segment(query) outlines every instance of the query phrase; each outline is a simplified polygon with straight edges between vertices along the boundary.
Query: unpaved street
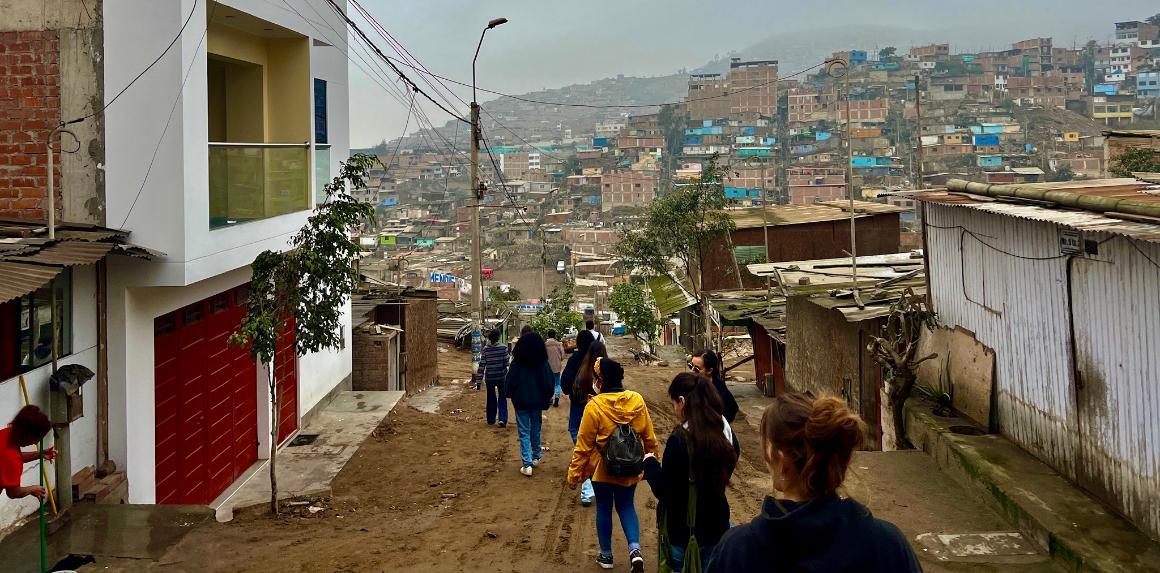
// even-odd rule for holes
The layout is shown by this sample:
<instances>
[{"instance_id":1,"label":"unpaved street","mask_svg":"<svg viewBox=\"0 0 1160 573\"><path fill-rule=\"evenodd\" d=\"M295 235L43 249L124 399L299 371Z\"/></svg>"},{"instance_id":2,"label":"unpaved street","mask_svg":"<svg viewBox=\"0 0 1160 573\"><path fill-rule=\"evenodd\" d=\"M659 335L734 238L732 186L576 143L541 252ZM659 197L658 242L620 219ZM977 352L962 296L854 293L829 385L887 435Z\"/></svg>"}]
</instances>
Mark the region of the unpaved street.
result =
<instances>
[{"instance_id":1,"label":"unpaved street","mask_svg":"<svg viewBox=\"0 0 1160 573\"><path fill-rule=\"evenodd\" d=\"M488 427L484 421L484 394L452 380L468 380L469 354L457 352L441 353L441 378L448 389L435 414L414 408L432 395L426 392L403 402L361 448L333 484L333 497L293 507L288 515L272 519L262 507L240 513L232 523L199 526L155 564L104 562L84 570L332 572L410 571L419 572L474 571L501 572L555 571L596 572L594 509L580 506L577 493L563 485L572 447L566 428L566 403L545 413L543 433L547 453L533 478L521 477L515 423L505 429ZM746 522L755 515L770 483L761 460L756 425L744 420L744 410L734 426L744 451L729 490L734 522ZM628 365L628 386L645 394L662 444L675 423L665 391L676 369ZM642 540L651 571L656 553L655 504L646 484L640 484L636 499L642 525ZM881 496L885 514L872 504L874 511L894 521L927 520L909 501ZM984 565L935 563L919 552L928 571L998 571L1011 569ZM626 546L618 524L613 531L619 570L625 570Z\"/></svg>"}]
</instances>

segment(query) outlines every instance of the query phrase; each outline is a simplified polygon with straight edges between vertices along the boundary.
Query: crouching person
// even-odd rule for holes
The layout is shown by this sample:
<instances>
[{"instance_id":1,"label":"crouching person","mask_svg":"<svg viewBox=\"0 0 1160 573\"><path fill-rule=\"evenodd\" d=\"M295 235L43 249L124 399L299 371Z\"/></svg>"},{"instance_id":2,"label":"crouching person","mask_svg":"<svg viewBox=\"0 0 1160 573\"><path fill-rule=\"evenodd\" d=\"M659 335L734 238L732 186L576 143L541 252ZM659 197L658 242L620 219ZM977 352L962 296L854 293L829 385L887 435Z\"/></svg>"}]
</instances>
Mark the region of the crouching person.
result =
<instances>
[{"instance_id":1,"label":"crouching person","mask_svg":"<svg viewBox=\"0 0 1160 573\"><path fill-rule=\"evenodd\" d=\"M29 405L22 408L6 428L0 430L0 486L10 499L22 498L31 495L42 501L45 496L45 489L40 485L20 486L24 464L37 460L39 456L35 451L23 452L22 448L39 443L51 429L51 423L47 416L36 406ZM46 460L53 461L56 456L56 448L49 448L42 453Z\"/></svg>"}]
</instances>

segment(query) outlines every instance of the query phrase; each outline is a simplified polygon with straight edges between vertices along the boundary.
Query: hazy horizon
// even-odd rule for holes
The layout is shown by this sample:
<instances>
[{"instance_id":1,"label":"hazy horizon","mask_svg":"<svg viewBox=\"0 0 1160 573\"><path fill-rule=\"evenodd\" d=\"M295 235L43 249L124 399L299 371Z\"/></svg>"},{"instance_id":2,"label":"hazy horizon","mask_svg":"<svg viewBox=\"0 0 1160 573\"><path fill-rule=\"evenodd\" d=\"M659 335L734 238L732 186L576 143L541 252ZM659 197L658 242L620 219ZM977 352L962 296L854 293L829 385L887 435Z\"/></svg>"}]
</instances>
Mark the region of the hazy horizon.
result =
<instances>
[{"instance_id":1,"label":"hazy horizon","mask_svg":"<svg viewBox=\"0 0 1160 573\"><path fill-rule=\"evenodd\" d=\"M409 51L434 73L470 83L471 59L482 28L492 18L505 16L510 22L489 32L478 60L478 85L513 94L580 83L616 76L658 76L700 66L717 56L744 49L783 32L835 31L848 26L889 26L921 32L941 32L966 41L952 42L953 51L995 50L1019 39L1050 36L1061 46L1081 45L1090 39L1106 43L1113 36L1115 21L1144 19L1160 10L1160 5L1142 0L1126 0L1108 6L1076 1L1027 0L1019 3L991 0L947 4L916 0L832 0L817 2L772 2L757 0L732 0L724 2L697 2L674 0L661 4L600 0L572 3L550 3L525 0L397 2L361 0L362 5ZM364 147L400 136L408 111L353 64L350 69L351 147ZM451 118L428 102L422 107L437 127ZM462 99L470 101L470 89L449 84ZM353 19L370 35L370 28L357 16ZM379 44L385 53L393 54L384 44ZM779 54L762 55L777 60ZM404 68L418 82L417 75Z\"/></svg>"}]
</instances>

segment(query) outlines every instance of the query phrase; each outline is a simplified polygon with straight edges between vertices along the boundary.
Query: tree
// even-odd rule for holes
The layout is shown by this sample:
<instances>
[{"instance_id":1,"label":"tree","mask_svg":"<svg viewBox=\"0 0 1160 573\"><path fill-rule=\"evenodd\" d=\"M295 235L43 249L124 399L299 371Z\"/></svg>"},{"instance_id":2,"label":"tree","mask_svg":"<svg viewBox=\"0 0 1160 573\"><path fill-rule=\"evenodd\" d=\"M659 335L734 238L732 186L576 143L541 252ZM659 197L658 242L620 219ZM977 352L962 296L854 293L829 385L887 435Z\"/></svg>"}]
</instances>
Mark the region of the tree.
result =
<instances>
[{"instance_id":1,"label":"tree","mask_svg":"<svg viewBox=\"0 0 1160 573\"><path fill-rule=\"evenodd\" d=\"M1075 175L1070 165L1065 165L1061 166L1056 170L1049 174L1048 179L1049 182L1062 182L1074 180Z\"/></svg>"},{"instance_id":2,"label":"tree","mask_svg":"<svg viewBox=\"0 0 1160 573\"><path fill-rule=\"evenodd\" d=\"M1160 12L1154 15L1147 18L1146 22L1154 26L1160 26Z\"/></svg>"},{"instance_id":3,"label":"tree","mask_svg":"<svg viewBox=\"0 0 1160 573\"><path fill-rule=\"evenodd\" d=\"M545 333L550 330L554 330L562 334L572 328L579 330L583 327L583 316L572 308L574 303L573 285L569 282L555 288L544 303L544 308L537 312L530 321L530 325L536 332Z\"/></svg>"},{"instance_id":4,"label":"tree","mask_svg":"<svg viewBox=\"0 0 1160 573\"><path fill-rule=\"evenodd\" d=\"M1160 172L1160 154L1148 148L1128 148L1115 158L1109 168L1110 173L1119 177L1132 177L1132 172Z\"/></svg>"},{"instance_id":5,"label":"tree","mask_svg":"<svg viewBox=\"0 0 1160 573\"><path fill-rule=\"evenodd\" d=\"M340 174L325 186L327 200L317 205L305 225L290 239L290 248L281 252L267 250L257 255L251 266L252 275L247 303L247 314L229 340L230 344L247 347L248 352L266 369L272 411L276 413L280 409L279 386L272 367L280 333L292 327L295 337L294 351L298 356L326 349L338 349L344 347L345 305L357 283L358 275L351 263L358 254L358 245L351 240L351 229L373 218L374 207L354 199L347 190L362 185L369 169L378 160L370 155L356 154L340 165ZM272 415L270 460L271 512L279 513L277 482L275 469L278 431L277 417Z\"/></svg>"},{"instance_id":6,"label":"tree","mask_svg":"<svg viewBox=\"0 0 1160 573\"><path fill-rule=\"evenodd\" d=\"M565 159L563 169L565 176L570 176L580 174L581 170L581 161L577 156L571 155Z\"/></svg>"},{"instance_id":7,"label":"tree","mask_svg":"<svg viewBox=\"0 0 1160 573\"><path fill-rule=\"evenodd\" d=\"M722 182L725 170L719 163L719 157L715 155L709 159L696 183L673 188L653 201L647 209L643 230L624 232L612 253L630 268L639 268L653 275L664 275L678 268L696 280L694 285L695 295L703 310L707 307L702 287L706 250L717 240L728 236L735 227L735 223L724 210L727 205ZM705 323L703 335L708 336L709 317L707 312L702 312ZM709 272L722 272L726 269L708 269Z\"/></svg>"},{"instance_id":8,"label":"tree","mask_svg":"<svg viewBox=\"0 0 1160 573\"><path fill-rule=\"evenodd\" d=\"M887 62L893 60L896 56L897 52L897 48L892 46L887 47L883 48L879 51L878 56L879 61L883 62Z\"/></svg>"},{"instance_id":9,"label":"tree","mask_svg":"<svg viewBox=\"0 0 1160 573\"><path fill-rule=\"evenodd\" d=\"M936 314L928 307L924 298L908 288L899 300L892 305L881 337L871 335L871 341L867 348L875 362L887 371L884 382L893 431L896 449L902 449L906 443L904 405L911 393L917 376L916 368L920 363L939 357L935 353L916 359L919 340L923 331L937 326Z\"/></svg>"},{"instance_id":10,"label":"tree","mask_svg":"<svg viewBox=\"0 0 1160 573\"><path fill-rule=\"evenodd\" d=\"M487 295L487 300L494 302L512 302L522 300L523 297L519 290L511 287L505 290L500 288L499 286L492 286L488 288Z\"/></svg>"},{"instance_id":11,"label":"tree","mask_svg":"<svg viewBox=\"0 0 1160 573\"><path fill-rule=\"evenodd\" d=\"M631 333L643 339L650 346L655 336L659 322L657 318L655 306L647 291L639 284L630 282L618 284L614 286L609 298L609 304Z\"/></svg>"}]
</instances>

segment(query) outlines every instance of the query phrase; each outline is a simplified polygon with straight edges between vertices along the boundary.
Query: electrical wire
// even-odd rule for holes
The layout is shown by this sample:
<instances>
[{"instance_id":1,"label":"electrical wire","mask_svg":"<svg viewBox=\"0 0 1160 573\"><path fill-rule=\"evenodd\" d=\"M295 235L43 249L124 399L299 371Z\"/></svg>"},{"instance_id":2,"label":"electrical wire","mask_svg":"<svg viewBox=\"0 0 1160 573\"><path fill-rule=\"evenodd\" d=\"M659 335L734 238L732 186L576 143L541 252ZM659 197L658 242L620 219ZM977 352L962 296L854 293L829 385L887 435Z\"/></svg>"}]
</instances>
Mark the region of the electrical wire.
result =
<instances>
[{"instance_id":1,"label":"electrical wire","mask_svg":"<svg viewBox=\"0 0 1160 573\"><path fill-rule=\"evenodd\" d=\"M100 108L86 115L64 123L66 124L77 123L91 118L102 113L151 69L164 57L182 36L197 10L197 0L194 0L189 14L186 18L178 32L160 54L107 102ZM207 20L206 32L208 28L209 17ZM205 35L203 32L203 41Z\"/></svg>"},{"instance_id":2,"label":"electrical wire","mask_svg":"<svg viewBox=\"0 0 1160 573\"><path fill-rule=\"evenodd\" d=\"M491 146L481 129L480 136L486 145L486 152L495 171L501 187L512 207L516 209L516 212L520 219L525 225L533 226L524 216L523 209L519 206L506 181L504 175L491 151Z\"/></svg>"},{"instance_id":3,"label":"electrical wire","mask_svg":"<svg viewBox=\"0 0 1160 573\"><path fill-rule=\"evenodd\" d=\"M422 89L396 66L393 60L385 55L367 36L357 25L354 21L350 19L334 0L327 0L336 13L340 15L347 25L355 31L374 51L383 60L405 81L409 84L412 89L422 95L446 113L459 120L466 121L463 117L447 108Z\"/></svg>"}]
</instances>

